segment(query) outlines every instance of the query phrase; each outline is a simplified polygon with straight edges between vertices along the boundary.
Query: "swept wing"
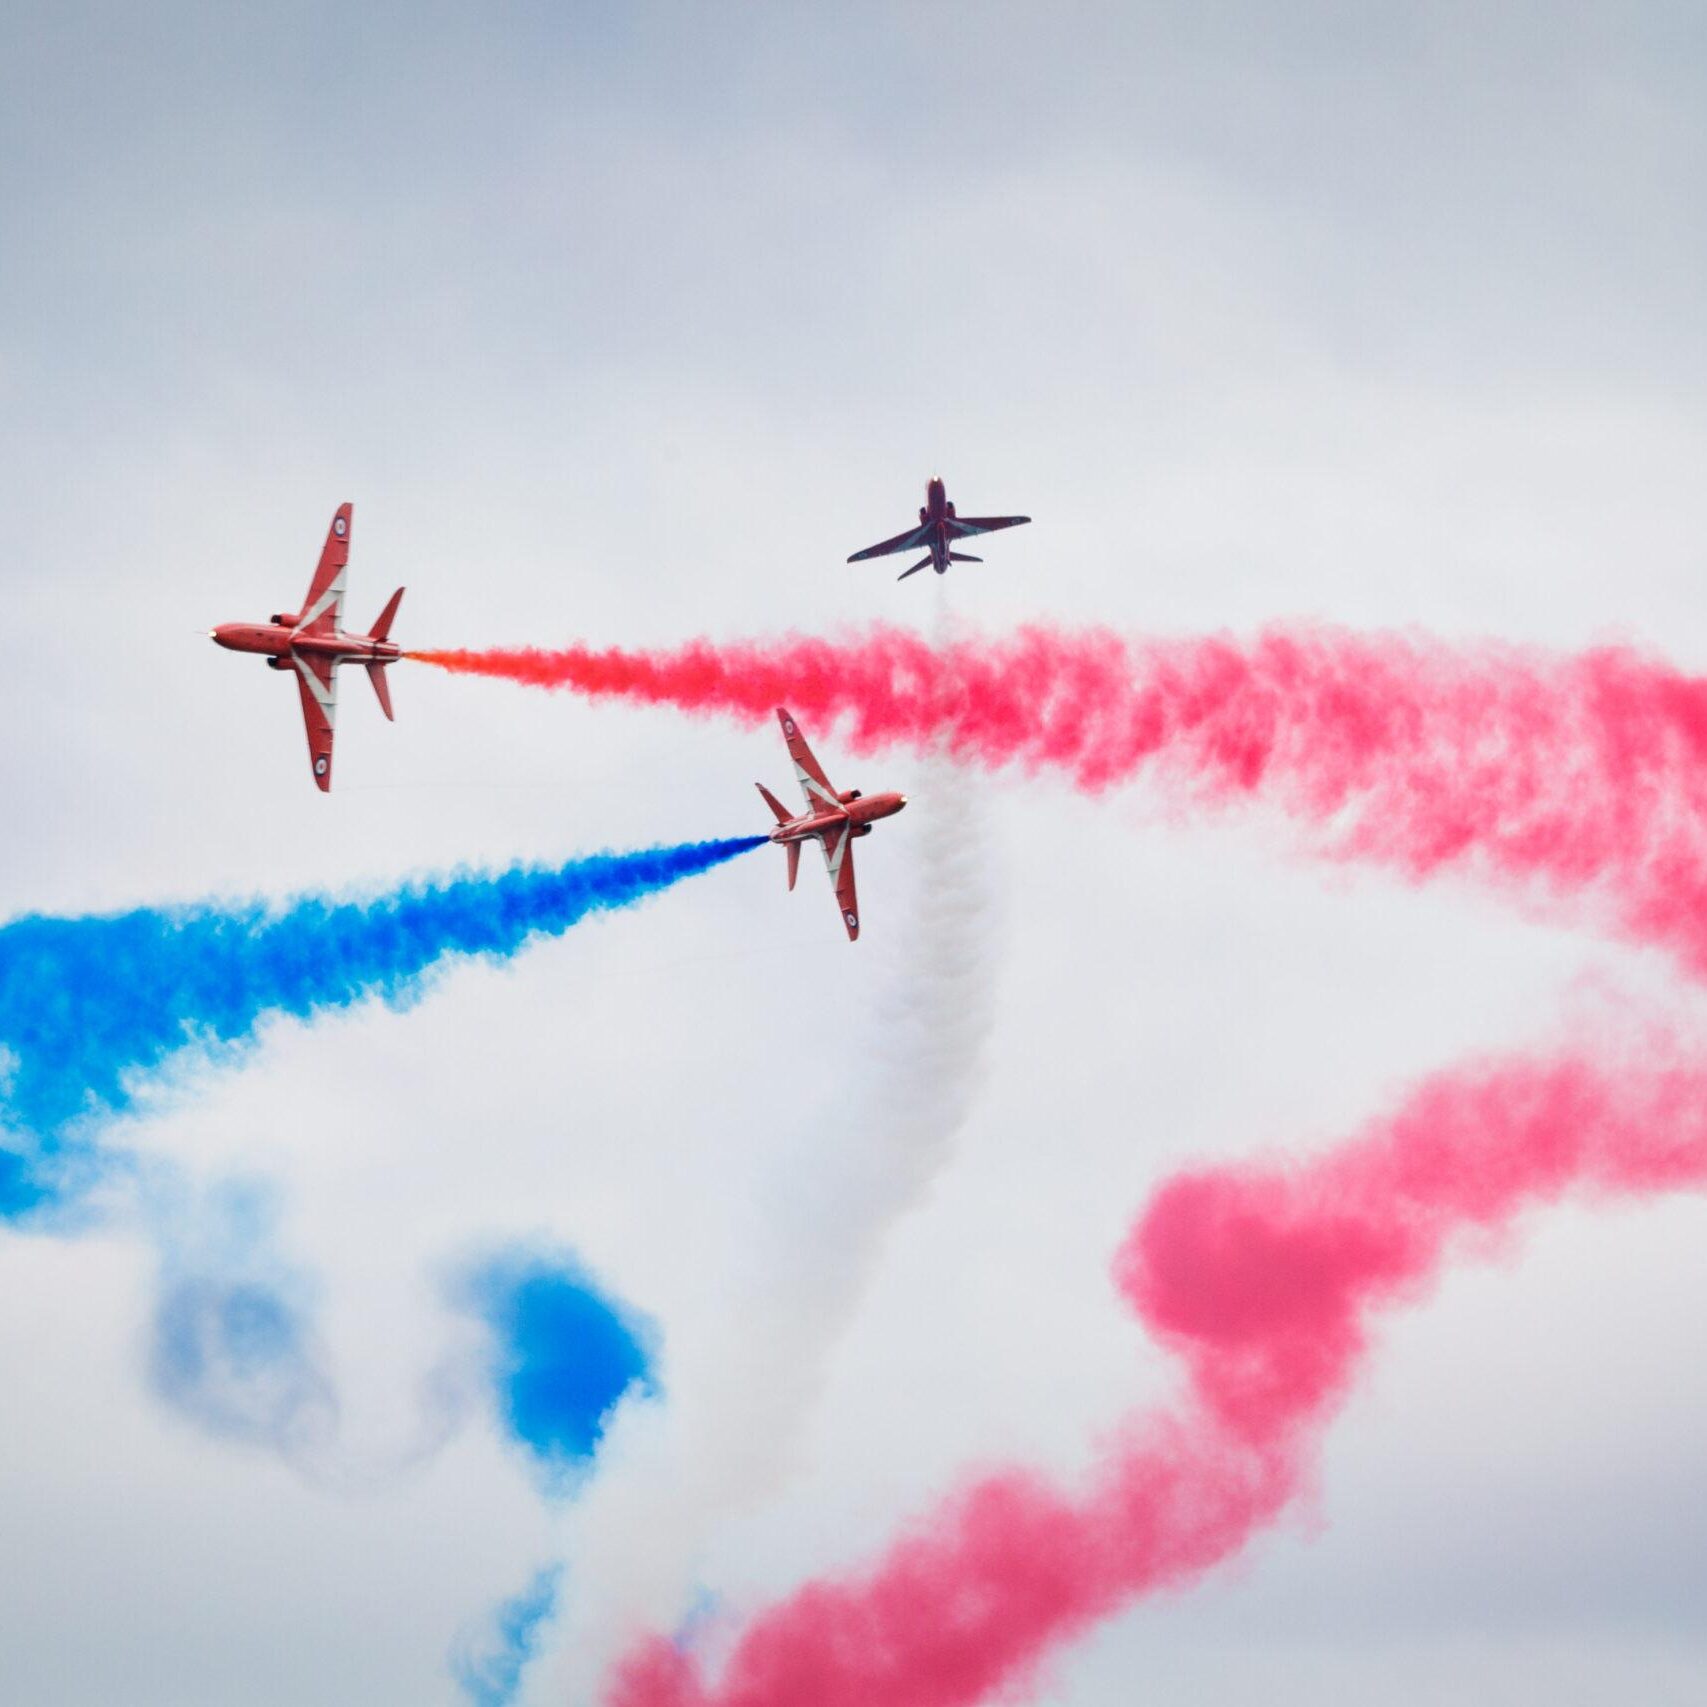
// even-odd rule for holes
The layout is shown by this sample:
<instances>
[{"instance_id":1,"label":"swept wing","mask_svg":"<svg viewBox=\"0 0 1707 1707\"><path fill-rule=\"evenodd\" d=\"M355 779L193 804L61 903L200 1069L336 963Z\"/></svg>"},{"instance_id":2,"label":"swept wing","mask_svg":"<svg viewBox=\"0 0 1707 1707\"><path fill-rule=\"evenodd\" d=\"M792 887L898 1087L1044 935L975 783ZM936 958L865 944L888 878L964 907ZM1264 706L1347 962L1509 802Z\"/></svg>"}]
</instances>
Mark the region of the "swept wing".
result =
<instances>
[{"instance_id":1,"label":"swept wing","mask_svg":"<svg viewBox=\"0 0 1707 1707\"><path fill-rule=\"evenodd\" d=\"M929 544L933 528L931 524L926 524L854 553L846 560L850 563L922 548Z\"/></svg>"},{"instance_id":2,"label":"swept wing","mask_svg":"<svg viewBox=\"0 0 1707 1707\"><path fill-rule=\"evenodd\" d=\"M337 693L337 679L333 660L318 654L308 655L293 652L290 658L296 670L312 770L317 785L324 793L330 790Z\"/></svg>"},{"instance_id":3,"label":"swept wing","mask_svg":"<svg viewBox=\"0 0 1707 1707\"><path fill-rule=\"evenodd\" d=\"M859 926L852 843L852 826L843 815L841 821L816 833L849 939L857 939ZM779 706L777 714L810 817L844 810L835 790L806 741L790 712ZM789 843L789 887L794 887L798 843ZM779 820L785 816L779 802L760 787Z\"/></svg>"},{"instance_id":4,"label":"swept wing","mask_svg":"<svg viewBox=\"0 0 1707 1707\"><path fill-rule=\"evenodd\" d=\"M947 519L946 525L952 537L965 538L1029 523L1031 518L1024 516L970 518L957 516Z\"/></svg>"},{"instance_id":5,"label":"swept wing","mask_svg":"<svg viewBox=\"0 0 1707 1707\"><path fill-rule=\"evenodd\" d=\"M297 621L296 632L316 635L329 634L341 627L353 508L350 503L343 503L335 512L306 598Z\"/></svg>"},{"instance_id":6,"label":"swept wing","mask_svg":"<svg viewBox=\"0 0 1707 1707\"><path fill-rule=\"evenodd\" d=\"M849 940L857 940L859 925L851 826L845 823L836 829L823 833L819 839Z\"/></svg>"},{"instance_id":7,"label":"swept wing","mask_svg":"<svg viewBox=\"0 0 1707 1707\"><path fill-rule=\"evenodd\" d=\"M805 740L791 714L780 706L777 713L801 789L809 812L837 811L841 808L836 792Z\"/></svg>"}]
</instances>

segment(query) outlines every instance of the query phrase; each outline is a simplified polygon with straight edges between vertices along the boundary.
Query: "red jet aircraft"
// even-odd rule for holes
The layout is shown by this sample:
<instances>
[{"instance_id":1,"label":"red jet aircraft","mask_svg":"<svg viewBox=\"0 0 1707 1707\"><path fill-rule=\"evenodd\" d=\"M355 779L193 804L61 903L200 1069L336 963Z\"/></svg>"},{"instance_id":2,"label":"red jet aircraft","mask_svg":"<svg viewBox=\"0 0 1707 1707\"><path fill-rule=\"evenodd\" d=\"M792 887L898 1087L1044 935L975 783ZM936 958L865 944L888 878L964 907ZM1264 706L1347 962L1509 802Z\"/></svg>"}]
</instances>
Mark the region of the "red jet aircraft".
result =
<instances>
[{"instance_id":1,"label":"red jet aircraft","mask_svg":"<svg viewBox=\"0 0 1707 1707\"><path fill-rule=\"evenodd\" d=\"M820 843L849 940L858 939L859 925L851 840L868 835L874 821L894 815L906 805L906 796L892 792L864 798L858 789L838 794L830 783L788 711L779 707L777 713L806 803L806 811L794 816L761 784L756 785L778 822L769 839L786 848L789 890L795 887L801 843L812 837Z\"/></svg>"},{"instance_id":2,"label":"red jet aircraft","mask_svg":"<svg viewBox=\"0 0 1707 1707\"><path fill-rule=\"evenodd\" d=\"M405 589L395 591L368 636L352 636L341 631L353 505L345 502L336 512L301 612L274 613L268 624L224 624L209 631L214 642L231 650L265 655L272 669L296 671L314 779L321 790L329 792L337 696L337 666L349 660L364 663L386 718L394 718L384 667L401 657L401 648L387 638Z\"/></svg>"},{"instance_id":3,"label":"red jet aircraft","mask_svg":"<svg viewBox=\"0 0 1707 1707\"><path fill-rule=\"evenodd\" d=\"M897 579L904 579L929 565L940 575L946 573L951 562L979 562L983 559L951 550L952 542L1030 522L1027 516L958 518L954 504L947 499L944 481L934 476L927 485L926 503L919 511L920 526L851 555L849 563L922 548L928 549L928 555L904 571Z\"/></svg>"}]
</instances>

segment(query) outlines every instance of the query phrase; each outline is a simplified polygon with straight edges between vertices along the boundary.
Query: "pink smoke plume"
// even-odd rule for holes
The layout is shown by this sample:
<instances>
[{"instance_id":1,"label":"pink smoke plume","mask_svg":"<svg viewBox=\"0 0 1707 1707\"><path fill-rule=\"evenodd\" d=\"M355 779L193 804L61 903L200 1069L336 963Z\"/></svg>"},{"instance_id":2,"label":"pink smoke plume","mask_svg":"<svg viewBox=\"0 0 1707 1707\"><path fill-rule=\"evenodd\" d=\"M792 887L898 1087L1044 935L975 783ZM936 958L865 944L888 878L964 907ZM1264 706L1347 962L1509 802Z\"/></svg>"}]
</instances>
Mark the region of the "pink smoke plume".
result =
<instances>
[{"instance_id":1,"label":"pink smoke plume","mask_svg":"<svg viewBox=\"0 0 1707 1707\"><path fill-rule=\"evenodd\" d=\"M812 726L844 719L858 749L916 743L986 766L1058 771L1090 793L1146 773L1209 805L1260 798L1322 832L1329 853L1383 863L1414 879L1455 868L1554 899L1587 892L1599 898L1623 936L1672 950L1697 974L1707 974L1707 684L1622 648L1573 655L1311 628L1269 631L1243 643L1225 637L1130 641L1107 631L1021 630L1010 638L933 644L910 632L880 627L844 641L692 642L672 651L569 649L410 653L446 669L756 721L784 702Z\"/></svg>"},{"instance_id":2,"label":"pink smoke plume","mask_svg":"<svg viewBox=\"0 0 1707 1707\"><path fill-rule=\"evenodd\" d=\"M750 1621L715 1683L706 1680L691 1654L661 1637L646 1640L616 1669L606 1698L613 1707L961 1707L1025 1682L1053 1646L1137 1597L1189 1583L1239 1549L1307 1485L1319 1436L1360 1370L1373 1308L1418 1300L1467 1236L1505 1230L1520 1213L1574 1190L1602 1197L1637 1197L1707 1183L1707 1071L1667 1061L1615 1068L1576 1054L1550 1061L1519 1059L1440 1074L1347 1144L1305 1164L1194 1170L1173 1179L1149 1203L1115 1260L1115 1280L1147 1328L1179 1357L1186 1391L1174 1408L1130 1422L1081 1491L1065 1491L1022 1469L979 1478L918 1520L863 1574L812 1581Z\"/></svg>"}]
</instances>

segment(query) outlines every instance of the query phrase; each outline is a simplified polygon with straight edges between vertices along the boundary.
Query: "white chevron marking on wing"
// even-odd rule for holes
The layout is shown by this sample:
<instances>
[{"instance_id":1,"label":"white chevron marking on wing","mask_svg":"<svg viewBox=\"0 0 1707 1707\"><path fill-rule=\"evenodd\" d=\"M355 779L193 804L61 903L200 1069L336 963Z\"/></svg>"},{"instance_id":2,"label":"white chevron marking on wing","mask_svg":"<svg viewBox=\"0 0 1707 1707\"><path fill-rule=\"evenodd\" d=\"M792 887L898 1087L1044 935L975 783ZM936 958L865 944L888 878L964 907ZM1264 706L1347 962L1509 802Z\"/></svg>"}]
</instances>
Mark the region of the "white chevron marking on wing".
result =
<instances>
[{"instance_id":1,"label":"white chevron marking on wing","mask_svg":"<svg viewBox=\"0 0 1707 1707\"><path fill-rule=\"evenodd\" d=\"M340 569L326 589L299 621L296 632L304 631L329 609L333 612L334 627L341 623L341 611L344 598L347 569Z\"/></svg>"},{"instance_id":2,"label":"white chevron marking on wing","mask_svg":"<svg viewBox=\"0 0 1707 1707\"><path fill-rule=\"evenodd\" d=\"M337 701L335 668L332 673L330 686L322 684L318 676L301 656L293 653L293 662L306 683L327 720L329 726L334 728Z\"/></svg>"}]
</instances>

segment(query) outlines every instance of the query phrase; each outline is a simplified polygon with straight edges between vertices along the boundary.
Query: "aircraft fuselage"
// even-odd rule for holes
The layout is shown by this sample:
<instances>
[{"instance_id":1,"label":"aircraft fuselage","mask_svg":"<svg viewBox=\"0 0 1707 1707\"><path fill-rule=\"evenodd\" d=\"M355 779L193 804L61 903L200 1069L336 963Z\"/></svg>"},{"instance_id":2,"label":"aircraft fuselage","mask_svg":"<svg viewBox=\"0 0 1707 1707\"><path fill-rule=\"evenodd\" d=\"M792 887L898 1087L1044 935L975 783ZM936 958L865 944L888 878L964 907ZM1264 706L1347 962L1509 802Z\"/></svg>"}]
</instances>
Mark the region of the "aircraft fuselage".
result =
<instances>
[{"instance_id":1,"label":"aircraft fuselage","mask_svg":"<svg viewBox=\"0 0 1707 1707\"><path fill-rule=\"evenodd\" d=\"M927 485L924 504L918 510L918 526L854 553L847 560L852 563L924 548L928 554L902 572L901 581L929 566L943 575L954 562L982 562L982 558L954 550L954 546L965 539L1023 524L1031 519L1025 516L959 517L940 477L932 477Z\"/></svg>"},{"instance_id":2,"label":"aircraft fuselage","mask_svg":"<svg viewBox=\"0 0 1707 1707\"><path fill-rule=\"evenodd\" d=\"M805 803L805 810L791 815L781 801L760 783L757 788L776 821L767 838L786 852L788 889L795 888L802 843L818 840L849 940L856 940L860 931L852 841L870 834L874 822L897 814L906 804L906 797L893 791L866 796L859 790L837 791L813 754L800 729L786 708L776 710Z\"/></svg>"},{"instance_id":3,"label":"aircraft fuselage","mask_svg":"<svg viewBox=\"0 0 1707 1707\"><path fill-rule=\"evenodd\" d=\"M850 825L855 835L864 834L875 821L895 815L907 805L906 797L897 791L868 796L859 795L842 803L838 810L804 814L776 826L768 838L775 844L804 841Z\"/></svg>"},{"instance_id":4,"label":"aircraft fuselage","mask_svg":"<svg viewBox=\"0 0 1707 1707\"><path fill-rule=\"evenodd\" d=\"M209 630L209 637L223 649L264 657L270 668L296 678L314 780L322 793L330 790L340 664L358 663L364 666L383 714L390 721L394 715L386 669L404 655L390 635L405 589L397 588L366 635L349 634L342 629L353 507L348 501L336 509L303 603L297 611L275 611L265 623L227 623Z\"/></svg>"},{"instance_id":5,"label":"aircraft fuselage","mask_svg":"<svg viewBox=\"0 0 1707 1707\"><path fill-rule=\"evenodd\" d=\"M210 630L210 637L217 644L229 650L262 655L281 662L293 653L328 657L337 662L388 663L401 658L401 648L397 643L338 631L324 635L299 634L284 621L262 624L227 623Z\"/></svg>"},{"instance_id":6,"label":"aircraft fuselage","mask_svg":"<svg viewBox=\"0 0 1707 1707\"><path fill-rule=\"evenodd\" d=\"M950 562L951 540L945 523L955 515L955 506L947 499L945 483L939 478L933 478L927 483L926 502L919 512L920 523L933 529L928 544L933 568L938 575L947 573Z\"/></svg>"}]
</instances>

